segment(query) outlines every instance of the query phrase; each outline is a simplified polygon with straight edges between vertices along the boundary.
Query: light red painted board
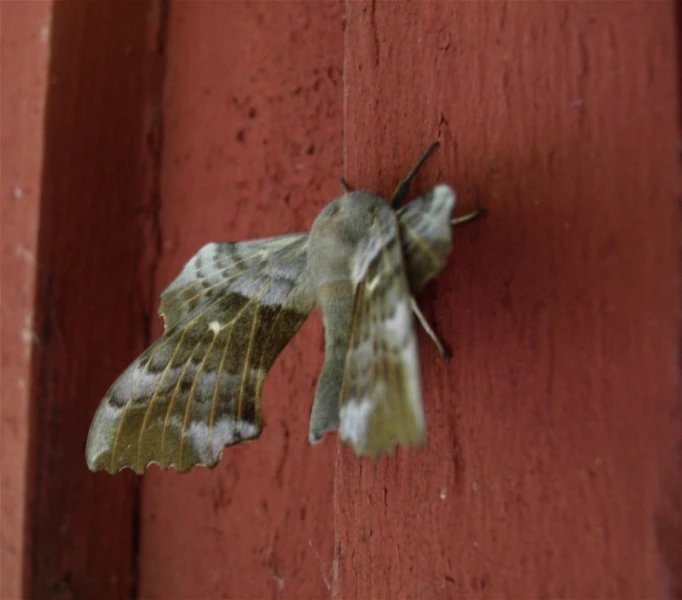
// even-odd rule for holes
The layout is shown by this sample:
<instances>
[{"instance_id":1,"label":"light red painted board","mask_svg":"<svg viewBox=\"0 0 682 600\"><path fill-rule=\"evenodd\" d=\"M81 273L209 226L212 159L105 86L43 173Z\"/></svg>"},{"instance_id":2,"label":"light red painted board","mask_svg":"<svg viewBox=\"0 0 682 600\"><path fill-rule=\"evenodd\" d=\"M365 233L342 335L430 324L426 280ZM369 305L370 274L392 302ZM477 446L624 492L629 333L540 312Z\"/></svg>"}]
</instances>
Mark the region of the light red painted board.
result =
<instances>
[{"instance_id":1,"label":"light red painted board","mask_svg":"<svg viewBox=\"0 0 682 600\"><path fill-rule=\"evenodd\" d=\"M338 179L342 174L343 97L342 92L343 36L343 3L175 2L170 5L163 109L164 135L161 177L160 225L163 245L157 280L159 293L199 248L211 241L235 241L306 230L325 203L341 193ZM153 468L144 476L141 513L140 596L147 598L322 598L330 595L333 542L333 475L336 445L335 435L312 449L308 443L308 418L324 349L319 315L316 311L273 366L263 391L264 430L259 440L227 448L215 470L198 469L182 475ZM161 334L161 320L154 321L154 332Z\"/></svg>"},{"instance_id":2,"label":"light red painted board","mask_svg":"<svg viewBox=\"0 0 682 600\"><path fill-rule=\"evenodd\" d=\"M35 310L36 317L31 385L31 451L33 458L28 474L26 555L31 572L25 595L32 598L130 598L136 594L137 479L129 472L116 477L88 472L83 454L90 420L107 387L145 343L151 303L155 233L154 184L153 176L158 101L160 4L152 2L55 2L50 23L50 69L45 114Z\"/></svg>"},{"instance_id":3,"label":"light red painted board","mask_svg":"<svg viewBox=\"0 0 682 600\"><path fill-rule=\"evenodd\" d=\"M26 466L28 453L30 360L35 338L32 334L36 268L36 255L43 141L42 128L48 72L49 23L52 3L8 3L3 6L0 41L0 120L2 125L0 147L0 273L0 598L18 598L24 595L26 540L24 534L26 483Z\"/></svg>"},{"instance_id":4,"label":"light red painted board","mask_svg":"<svg viewBox=\"0 0 682 600\"><path fill-rule=\"evenodd\" d=\"M452 361L442 363L429 339L420 332L424 398L429 434L426 448L417 452L361 462L345 447L336 471L335 519L337 539L335 598L538 598L664 598L680 593L680 475L679 350L680 248L677 66L674 2L568 3L371 3L348 2L345 35L345 158L349 183L388 193L433 139L440 139L443 148L417 180L419 191L441 181L453 183L460 195L459 214L482 204L490 210L487 218L457 230L453 258L436 285L424 294L423 307L455 352Z\"/></svg>"}]
</instances>

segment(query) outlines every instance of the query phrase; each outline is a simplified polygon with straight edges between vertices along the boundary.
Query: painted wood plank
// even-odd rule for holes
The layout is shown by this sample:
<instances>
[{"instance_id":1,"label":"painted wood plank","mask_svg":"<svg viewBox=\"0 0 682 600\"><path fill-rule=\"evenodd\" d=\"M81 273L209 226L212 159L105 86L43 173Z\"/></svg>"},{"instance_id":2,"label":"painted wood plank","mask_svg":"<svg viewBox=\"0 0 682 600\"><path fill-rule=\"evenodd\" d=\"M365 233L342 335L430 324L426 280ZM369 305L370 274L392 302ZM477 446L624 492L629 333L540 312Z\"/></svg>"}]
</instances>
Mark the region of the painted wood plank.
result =
<instances>
[{"instance_id":1,"label":"painted wood plank","mask_svg":"<svg viewBox=\"0 0 682 600\"><path fill-rule=\"evenodd\" d=\"M420 334L424 396L429 433L426 449L373 461L359 461L345 448L336 471L335 521L338 539L335 598L563 597L665 597L679 591L680 519L679 339L680 248L677 69L673 2L573 3L383 3L347 2L345 77L346 117L345 159L350 183L388 193L432 140L441 140L442 149L417 180L420 191L438 182L451 182L459 192L460 214L480 204L490 209L488 218L457 230L453 258L437 284L424 294L423 307L455 352L450 363L442 362L426 336Z\"/></svg>"},{"instance_id":2,"label":"painted wood plank","mask_svg":"<svg viewBox=\"0 0 682 600\"><path fill-rule=\"evenodd\" d=\"M52 3L35 4L10 3L3 7L0 60L2 137L0 143L0 169L2 180L0 191L0 254L1 258L0 311L1 326L0 341L0 451L1 476L0 529L0 598L18 598L24 596L25 582L30 575L27 570L25 530L29 418L29 395L31 376L31 355L36 339L33 333L33 320L41 181L44 105L48 76L49 23Z\"/></svg>"},{"instance_id":3,"label":"painted wood plank","mask_svg":"<svg viewBox=\"0 0 682 600\"><path fill-rule=\"evenodd\" d=\"M342 125L343 3L174 2L170 7L167 66L163 106L164 140L162 160L160 226L164 242L157 283L160 292L200 247L211 241L235 241L307 230L323 205L340 193L338 179L342 174ZM264 430L258 440L225 449L222 460L214 470L198 469L182 475L153 468L144 476L141 519L140 592L142 597L183 598L321 598L329 595L334 528L332 511L335 435L312 449L308 443L308 418L324 349L319 317L315 312L277 361L265 383L263 395ZM161 332L161 320L154 322L156 334Z\"/></svg>"},{"instance_id":4,"label":"painted wood plank","mask_svg":"<svg viewBox=\"0 0 682 600\"><path fill-rule=\"evenodd\" d=\"M31 383L31 463L27 496L27 556L32 565L26 594L33 598L130 598L136 594L138 492L137 479L130 473L113 476L89 473L84 458L85 441L93 412L111 382L147 342L153 276L157 241L154 172L160 66L159 39L163 21L160 2L91 3L67 2L54 4L50 24L50 71L45 116L37 275L35 339Z\"/></svg>"}]
</instances>

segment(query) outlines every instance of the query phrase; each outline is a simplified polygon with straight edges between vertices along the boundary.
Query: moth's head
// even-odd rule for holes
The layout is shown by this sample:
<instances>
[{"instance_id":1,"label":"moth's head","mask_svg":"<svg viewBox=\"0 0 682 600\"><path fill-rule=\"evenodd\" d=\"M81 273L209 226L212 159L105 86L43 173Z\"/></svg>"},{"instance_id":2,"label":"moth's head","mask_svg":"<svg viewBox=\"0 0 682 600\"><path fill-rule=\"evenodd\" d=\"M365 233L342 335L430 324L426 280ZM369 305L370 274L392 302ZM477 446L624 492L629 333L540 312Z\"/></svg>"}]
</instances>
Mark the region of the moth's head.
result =
<instances>
[{"instance_id":1,"label":"moth's head","mask_svg":"<svg viewBox=\"0 0 682 600\"><path fill-rule=\"evenodd\" d=\"M314 221L311 232L315 237L324 236L340 236L349 242L365 236L375 220L378 212L387 208L386 201L369 191L351 191L333 201L325 207Z\"/></svg>"},{"instance_id":2,"label":"moth's head","mask_svg":"<svg viewBox=\"0 0 682 600\"><path fill-rule=\"evenodd\" d=\"M364 219L369 222L375 213L377 208L386 203L383 199L370 191L360 190L347 192L328 204L320 213L317 220L336 219L350 218L357 219Z\"/></svg>"}]
</instances>

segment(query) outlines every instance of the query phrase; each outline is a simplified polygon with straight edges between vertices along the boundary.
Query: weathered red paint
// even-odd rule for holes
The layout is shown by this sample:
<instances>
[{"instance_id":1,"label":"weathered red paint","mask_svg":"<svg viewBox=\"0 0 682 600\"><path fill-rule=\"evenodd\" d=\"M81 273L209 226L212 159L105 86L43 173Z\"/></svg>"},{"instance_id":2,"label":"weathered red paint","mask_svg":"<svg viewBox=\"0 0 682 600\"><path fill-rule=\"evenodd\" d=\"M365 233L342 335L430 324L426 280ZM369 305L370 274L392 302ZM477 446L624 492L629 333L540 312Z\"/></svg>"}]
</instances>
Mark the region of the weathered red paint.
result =
<instances>
[{"instance_id":1,"label":"weathered red paint","mask_svg":"<svg viewBox=\"0 0 682 600\"><path fill-rule=\"evenodd\" d=\"M28 427L31 350L36 339L33 333L33 319L40 198L40 181L43 143L42 126L48 67L49 3L34 3L22 6L18 3L9 3L3 7L0 47L0 71L1 85L0 118L2 125L0 148L0 167L2 182L0 189L0 270L3 278L0 287L0 317L2 321L0 339L0 484L1 488L0 513L0 598L20 598L23 594L23 566L26 561L27 545L24 530L28 444Z\"/></svg>"},{"instance_id":2,"label":"weathered red paint","mask_svg":"<svg viewBox=\"0 0 682 600\"><path fill-rule=\"evenodd\" d=\"M156 121L154 99L158 56L155 45L158 19L157 6L151 2L93 3L56 2L51 8L49 24L50 72L45 108L39 225L39 245L35 265L37 279L31 390L31 464L25 500L28 512L26 569L30 573L24 595L34 598L124 598L135 594L136 560L137 480L129 473L113 478L105 474L91 475L84 463L84 444L92 414L103 392L126 363L143 348L151 301L149 277L153 237L153 141Z\"/></svg>"},{"instance_id":3,"label":"weathered red paint","mask_svg":"<svg viewBox=\"0 0 682 600\"><path fill-rule=\"evenodd\" d=\"M682 545L679 396L680 246L677 60L674 2L573 3L293 3L152 1L131 3L11 3L3 8L2 71L2 586L3 597L315 598L586 597L681 597ZM428 434L427 447L374 461L358 459L332 435L312 449L307 442L308 416L324 348L319 314L315 313L275 365L264 389L264 433L258 441L227 449L218 468L181 475L152 468L139 486L130 472L114 476L87 473L82 450L95 406L114 378L162 328L155 314L159 293L197 249L208 241L245 239L307 229L322 206L339 193L337 177L387 195L434 138L442 147L417 178L415 193L441 181L453 184L459 193L459 215L481 204L490 210L487 218L458 229L451 262L420 303L455 353L445 364L427 337L419 332ZM24 338L35 340L30 371ZM37 316L27 337L23 318ZM31 469L24 471L28 431ZM32 422L28 422L24 398L31 398Z\"/></svg>"},{"instance_id":4,"label":"weathered red paint","mask_svg":"<svg viewBox=\"0 0 682 600\"><path fill-rule=\"evenodd\" d=\"M342 174L342 107L343 4L228 2L187 3L173 3L169 15L167 70L164 91L164 140L161 176L161 231L165 243L157 279L160 292L199 248L210 241L249 239L305 230L326 202L340 193L338 179ZM316 379L322 364L323 338L317 313L275 363L263 391L264 430L257 441L226 449L220 464L212 472L201 468L182 476L154 468L145 476L141 517L140 592L143 597L184 598L262 598L266 597L317 598L330 595L324 580L330 581L334 535L333 486L335 436L312 449L307 442L308 419Z\"/></svg>"},{"instance_id":5,"label":"weathered red paint","mask_svg":"<svg viewBox=\"0 0 682 600\"><path fill-rule=\"evenodd\" d=\"M346 137L345 154L348 180L387 192L433 138L441 140L442 150L419 179L422 189L438 181L452 182L459 192L461 213L480 204L490 209L488 218L457 230L453 258L424 304L455 353L451 363L442 362L426 336L422 335L422 373L429 437L424 451L361 462L344 448L336 470L335 524L338 538L336 598L553 597L664 597L680 591L680 529L680 458L678 332L680 299L676 59L673 3L348 3L345 36Z\"/></svg>"}]
</instances>

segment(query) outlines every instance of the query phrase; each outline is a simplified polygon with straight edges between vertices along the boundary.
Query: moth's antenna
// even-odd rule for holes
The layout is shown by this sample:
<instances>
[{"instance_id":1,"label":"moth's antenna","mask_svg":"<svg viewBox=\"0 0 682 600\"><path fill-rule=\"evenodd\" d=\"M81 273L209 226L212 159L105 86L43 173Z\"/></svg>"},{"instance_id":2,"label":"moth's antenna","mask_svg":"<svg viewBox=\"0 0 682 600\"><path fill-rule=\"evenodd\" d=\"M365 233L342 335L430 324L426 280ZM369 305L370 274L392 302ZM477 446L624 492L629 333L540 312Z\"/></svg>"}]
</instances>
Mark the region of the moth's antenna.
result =
<instances>
[{"instance_id":1,"label":"moth's antenna","mask_svg":"<svg viewBox=\"0 0 682 600\"><path fill-rule=\"evenodd\" d=\"M462 216L451 220L451 224L454 226L460 225L471 221L479 217L485 216L487 213L486 209L482 208L479 208L469 213Z\"/></svg>"},{"instance_id":2,"label":"moth's antenna","mask_svg":"<svg viewBox=\"0 0 682 600\"><path fill-rule=\"evenodd\" d=\"M340 184L345 193L348 193L352 191L352 189L348 184L346 180L342 177L339 181Z\"/></svg>"},{"instance_id":3,"label":"moth's antenna","mask_svg":"<svg viewBox=\"0 0 682 600\"><path fill-rule=\"evenodd\" d=\"M417 163L406 177L399 183L394 192L391 199L391 205L395 210L400 206L407 196L412 181L420 169L432 153L439 148L439 142L432 143Z\"/></svg>"}]
</instances>

